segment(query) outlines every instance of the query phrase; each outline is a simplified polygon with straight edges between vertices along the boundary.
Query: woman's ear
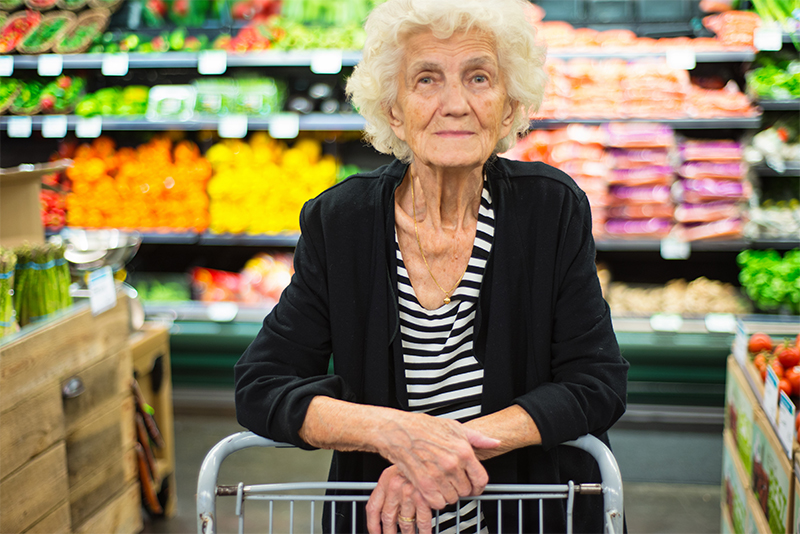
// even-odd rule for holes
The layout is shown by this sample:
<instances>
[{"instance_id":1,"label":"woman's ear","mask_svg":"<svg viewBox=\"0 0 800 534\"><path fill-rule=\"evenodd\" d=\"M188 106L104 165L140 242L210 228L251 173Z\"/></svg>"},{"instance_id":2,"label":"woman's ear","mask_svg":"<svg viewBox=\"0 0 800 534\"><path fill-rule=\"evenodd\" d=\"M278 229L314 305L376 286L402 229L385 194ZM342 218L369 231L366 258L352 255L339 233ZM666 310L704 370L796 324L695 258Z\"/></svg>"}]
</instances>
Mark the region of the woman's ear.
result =
<instances>
[{"instance_id":1,"label":"woman's ear","mask_svg":"<svg viewBox=\"0 0 800 534\"><path fill-rule=\"evenodd\" d=\"M395 102L394 104L385 106L384 109L388 117L390 127L391 127L397 137L405 142L404 117L401 107Z\"/></svg>"},{"instance_id":2,"label":"woman's ear","mask_svg":"<svg viewBox=\"0 0 800 534\"><path fill-rule=\"evenodd\" d=\"M520 105L519 101L513 100L509 100L504 111L504 115L502 121L503 127L511 126L514 120L517 111Z\"/></svg>"}]
</instances>

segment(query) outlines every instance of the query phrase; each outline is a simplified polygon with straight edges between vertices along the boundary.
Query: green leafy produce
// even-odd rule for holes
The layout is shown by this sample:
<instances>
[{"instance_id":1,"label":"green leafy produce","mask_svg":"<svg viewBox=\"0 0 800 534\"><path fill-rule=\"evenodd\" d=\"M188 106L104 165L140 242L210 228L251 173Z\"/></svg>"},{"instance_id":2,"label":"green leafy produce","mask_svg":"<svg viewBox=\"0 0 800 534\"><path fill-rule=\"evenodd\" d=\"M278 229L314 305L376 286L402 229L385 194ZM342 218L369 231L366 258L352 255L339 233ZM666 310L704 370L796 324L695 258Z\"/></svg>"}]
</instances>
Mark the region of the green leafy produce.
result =
<instances>
[{"instance_id":1,"label":"green leafy produce","mask_svg":"<svg viewBox=\"0 0 800 534\"><path fill-rule=\"evenodd\" d=\"M750 0L754 9L763 20L769 23L773 22L778 24L784 32L790 35L796 48L800 49L800 43L796 36L796 26L800 18L800 0Z\"/></svg>"},{"instance_id":2,"label":"green leafy produce","mask_svg":"<svg viewBox=\"0 0 800 534\"><path fill-rule=\"evenodd\" d=\"M23 115L29 115L37 113L39 109L39 97L44 85L40 82L35 80L23 84L19 92L10 107L12 113Z\"/></svg>"},{"instance_id":3,"label":"green leafy produce","mask_svg":"<svg viewBox=\"0 0 800 534\"><path fill-rule=\"evenodd\" d=\"M23 0L0 0L0 9L11 11L19 7L23 2Z\"/></svg>"},{"instance_id":4,"label":"green leafy produce","mask_svg":"<svg viewBox=\"0 0 800 534\"><path fill-rule=\"evenodd\" d=\"M748 89L760 98L777 100L800 99L800 60L788 60L765 57L760 59L761 66L747 73L746 77Z\"/></svg>"},{"instance_id":5,"label":"green leafy produce","mask_svg":"<svg viewBox=\"0 0 800 534\"><path fill-rule=\"evenodd\" d=\"M135 284L135 288L137 291L141 300L149 302L174 302L187 301L191 300L191 292L187 283L182 283L174 281L163 282L155 279L140 282Z\"/></svg>"},{"instance_id":6,"label":"green leafy produce","mask_svg":"<svg viewBox=\"0 0 800 534\"><path fill-rule=\"evenodd\" d=\"M16 97L21 88L22 84L19 80L12 78L0 78L0 113L7 109Z\"/></svg>"},{"instance_id":7,"label":"green leafy produce","mask_svg":"<svg viewBox=\"0 0 800 534\"><path fill-rule=\"evenodd\" d=\"M0 337L12 333L16 330L16 323L14 315L13 296L14 274L17 261L17 257L11 250L0 248Z\"/></svg>"},{"instance_id":8,"label":"green leafy produce","mask_svg":"<svg viewBox=\"0 0 800 534\"><path fill-rule=\"evenodd\" d=\"M101 35L108 21L109 16L107 11L100 10L88 10L81 14L78 18L75 24L54 47L54 52L63 54L83 52L91 45L93 41Z\"/></svg>"},{"instance_id":9,"label":"green leafy produce","mask_svg":"<svg viewBox=\"0 0 800 534\"><path fill-rule=\"evenodd\" d=\"M74 14L67 12L61 12L58 14L50 15L43 18L41 22L34 31L29 34L17 48L24 53L40 53L49 50L61 32L67 30L69 25L75 18Z\"/></svg>"},{"instance_id":10,"label":"green leafy produce","mask_svg":"<svg viewBox=\"0 0 800 534\"><path fill-rule=\"evenodd\" d=\"M788 311L793 314L800 314L800 249L795 249L786 252L783 257L774 250L744 250L737 257L737 262L740 268L739 280L750 298L754 301L759 308L766 311Z\"/></svg>"},{"instance_id":11,"label":"green leafy produce","mask_svg":"<svg viewBox=\"0 0 800 534\"><path fill-rule=\"evenodd\" d=\"M83 94L86 84L84 78L61 75L44 87L39 97L39 101L42 112L49 113L66 113L71 111L75 106Z\"/></svg>"},{"instance_id":12,"label":"green leafy produce","mask_svg":"<svg viewBox=\"0 0 800 534\"><path fill-rule=\"evenodd\" d=\"M89 117L100 115L113 116L138 116L146 113L149 92L149 88L144 86L128 86L124 88L117 87L105 88L85 96L76 106L75 113L80 116Z\"/></svg>"}]
</instances>

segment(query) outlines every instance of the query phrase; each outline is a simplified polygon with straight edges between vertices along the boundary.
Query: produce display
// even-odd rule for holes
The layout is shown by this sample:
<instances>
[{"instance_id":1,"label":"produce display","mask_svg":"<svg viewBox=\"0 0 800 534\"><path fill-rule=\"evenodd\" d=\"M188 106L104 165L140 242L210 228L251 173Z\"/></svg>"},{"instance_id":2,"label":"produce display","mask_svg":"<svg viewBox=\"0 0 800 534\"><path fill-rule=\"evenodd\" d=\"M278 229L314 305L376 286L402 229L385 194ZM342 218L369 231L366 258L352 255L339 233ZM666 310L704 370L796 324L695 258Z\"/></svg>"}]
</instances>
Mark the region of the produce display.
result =
<instances>
[{"instance_id":1,"label":"produce display","mask_svg":"<svg viewBox=\"0 0 800 534\"><path fill-rule=\"evenodd\" d=\"M61 185L59 182L59 172L42 176L42 182L43 186L40 192L40 201L41 207L42 223L46 229L53 231L59 231L66 225L66 195L61 189Z\"/></svg>"},{"instance_id":2,"label":"produce display","mask_svg":"<svg viewBox=\"0 0 800 534\"><path fill-rule=\"evenodd\" d=\"M13 78L0 78L0 115L9 108L16 98L21 90L23 83Z\"/></svg>"},{"instance_id":3,"label":"produce display","mask_svg":"<svg viewBox=\"0 0 800 534\"><path fill-rule=\"evenodd\" d=\"M6 18L0 31L0 54L9 54L13 52L26 35L40 23L42 18L41 13L34 11L22 11L14 14Z\"/></svg>"},{"instance_id":4,"label":"produce display","mask_svg":"<svg viewBox=\"0 0 800 534\"><path fill-rule=\"evenodd\" d=\"M800 248L785 252L783 256L774 250L745 250L737 255L737 263L740 269L739 280L749 297L760 310L769 313L782 312L800 316Z\"/></svg>"},{"instance_id":5,"label":"produce display","mask_svg":"<svg viewBox=\"0 0 800 534\"><path fill-rule=\"evenodd\" d=\"M104 116L145 116L147 109L150 87L133 85L122 88L118 87L112 87L101 89L93 93L85 95L75 107L75 114L83 117Z\"/></svg>"},{"instance_id":6,"label":"produce display","mask_svg":"<svg viewBox=\"0 0 800 534\"><path fill-rule=\"evenodd\" d=\"M748 92L758 98L764 100L800 100L800 59L776 58L764 56L758 59L759 66L746 74Z\"/></svg>"},{"instance_id":7,"label":"produce display","mask_svg":"<svg viewBox=\"0 0 800 534\"><path fill-rule=\"evenodd\" d=\"M781 28L783 32L792 36L792 40L799 51L800 46L795 35L800 29L800 3L796 0L751 0L751 3L757 14L767 23L775 23Z\"/></svg>"},{"instance_id":8,"label":"produce display","mask_svg":"<svg viewBox=\"0 0 800 534\"><path fill-rule=\"evenodd\" d=\"M257 116L265 116L282 111L286 97L286 88L284 82L268 77L240 78L199 79L193 82L193 87L196 93L195 102L195 112L202 115L209 115L223 116L229 114L243 114Z\"/></svg>"},{"instance_id":9,"label":"produce display","mask_svg":"<svg viewBox=\"0 0 800 534\"><path fill-rule=\"evenodd\" d=\"M256 132L248 142L240 140L224 140L211 147L205 154L215 171L208 187L210 221L209 230L215 233L275 234L288 231L299 232L299 215L302 204L336 182L338 164L334 156L322 154L321 142L311 138L299 138L290 149L285 143L271 139L265 132Z\"/></svg>"},{"instance_id":10,"label":"produce display","mask_svg":"<svg viewBox=\"0 0 800 534\"><path fill-rule=\"evenodd\" d=\"M601 60L578 58L565 61L557 58L549 58L545 65L550 81L545 90L544 101L539 111L533 118L566 120L573 119L604 119L611 120L632 118L645 119L716 118L757 116L760 112L732 81L720 89L709 89L693 84L687 71L671 67L662 59L651 59L631 62L620 59L605 59Z\"/></svg>"},{"instance_id":11,"label":"produce display","mask_svg":"<svg viewBox=\"0 0 800 534\"><path fill-rule=\"evenodd\" d=\"M107 10L97 9L87 10L80 14L73 25L53 46L53 52L60 54L65 54L80 53L86 51L98 36L100 36L105 29L109 20L110 14Z\"/></svg>"},{"instance_id":12,"label":"produce display","mask_svg":"<svg viewBox=\"0 0 800 534\"><path fill-rule=\"evenodd\" d=\"M17 51L26 54L39 54L47 52L70 30L75 20L75 15L69 11L60 11L43 16L39 24L23 38L23 40L17 44Z\"/></svg>"},{"instance_id":13,"label":"produce display","mask_svg":"<svg viewBox=\"0 0 800 534\"><path fill-rule=\"evenodd\" d=\"M206 185L211 175L211 164L200 155L198 147L188 140L174 143L167 137L155 137L151 141L136 148L116 148L111 138L101 137L92 143L79 146L73 157L75 164L65 172L72 183L72 190L67 197L67 221L70 226L93 228L107 227L148 231L204 231L208 224L208 199Z\"/></svg>"},{"instance_id":14,"label":"produce display","mask_svg":"<svg viewBox=\"0 0 800 534\"><path fill-rule=\"evenodd\" d=\"M14 311L13 300L14 275L16 266L17 258L13 251L0 247L0 338L8 334L15 332L18 327L16 323Z\"/></svg>"},{"instance_id":15,"label":"produce display","mask_svg":"<svg viewBox=\"0 0 800 534\"><path fill-rule=\"evenodd\" d=\"M293 265L293 255L289 253L259 253L247 262L241 272L237 273L205 268L193 268L190 274L192 289L196 299L203 302L214 302L227 301L251 304L259 304L270 308L277 303L283 290L288 286L294 272Z\"/></svg>"},{"instance_id":16,"label":"produce display","mask_svg":"<svg viewBox=\"0 0 800 534\"><path fill-rule=\"evenodd\" d=\"M86 83L82 77L62 75L52 79L35 79L26 82L12 78L0 78L0 114L7 112L22 115L34 115L39 113L50 114L64 114L72 112L85 91Z\"/></svg>"},{"instance_id":17,"label":"produce display","mask_svg":"<svg viewBox=\"0 0 800 534\"><path fill-rule=\"evenodd\" d=\"M605 297L614 315L648 315L661 312L689 315L705 315L711 313L722 313L743 314L749 312L749 307L738 290L733 285L701 277L687 283L684 279L671 280L663 286L639 287L620 282L610 282Z\"/></svg>"},{"instance_id":18,"label":"produce display","mask_svg":"<svg viewBox=\"0 0 800 534\"><path fill-rule=\"evenodd\" d=\"M14 276L14 303L16 321L21 328L30 323L45 319L54 313L71 305L73 300L69 293L71 278L69 267L64 257L64 247L59 245L45 244L41 245L23 245L14 250L17 260Z\"/></svg>"},{"instance_id":19,"label":"produce display","mask_svg":"<svg viewBox=\"0 0 800 534\"><path fill-rule=\"evenodd\" d=\"M144 302L182 302L192 300L191 295L191 290L188 276L177 275L177 276L169 274L165 275L141 275L129 273L128 279L138 293L138 298Z\"/></svg>"},{"instance_id":20,"label":"produce display","mask_svg":"<svg viewBox=\"0 0 800 534\"><path fill-rule=\"evenodd\" d=\"M795 398L800 397L800 334L795 337L789 337L774 339L769 335L762 332L756 332L749 337L747 350L750 360L759 372L763 381L766 377L768 367L772 368L780 380L779 389L783 391L789 396ZM798 422L800 422L800 414L798 414Z\"/></svg>"}]
</instances>

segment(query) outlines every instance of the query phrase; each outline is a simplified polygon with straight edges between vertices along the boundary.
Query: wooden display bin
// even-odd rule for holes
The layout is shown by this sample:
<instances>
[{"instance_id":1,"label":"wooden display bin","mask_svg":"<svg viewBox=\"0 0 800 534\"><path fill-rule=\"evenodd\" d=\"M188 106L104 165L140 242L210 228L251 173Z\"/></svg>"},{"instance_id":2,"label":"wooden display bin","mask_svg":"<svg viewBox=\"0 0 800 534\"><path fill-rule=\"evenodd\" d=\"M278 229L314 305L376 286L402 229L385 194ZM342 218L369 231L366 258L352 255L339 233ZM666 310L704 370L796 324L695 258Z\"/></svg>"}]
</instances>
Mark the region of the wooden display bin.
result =
<instances>
[{"instance_id":1,"label":"wooden display bin","mask_svg":"<svg viewBox=\"0 0 800 534\"><path fill-rule=\"evenodd\" d=\"M753 428L755 421L755 416L761 409L745 375L740 366L733 356L728 356L725 404L725 430L729 433L748 481L752 475L752 450Z\"/></svg>"},{"instance_id":2,"label":"wooden display bin","mask_svg":"<svg viewBox=\"0 0 800 534\"><path fill-rule=\"evenodd\" d=\"M154 449L158 470L158 478L161 482L159 497L167 517L173 516L176 512L175 454L171 370L169 346L169 331L167 326L153 322L147 322L139 331L132 334L129 339L129 346L132 352L134 375L146 401L153 409L156 422L167 446Z\"/></svg>"},{"instance_id":3,"label":"wooden display bin","mask_svg":"<svg viewBox=\"0 0 800 534\"><path fill-rule=\"evenodd\" d=\"M735 443L730 432L726 429L723 435L724 448L723 446L722 489L721 502L723 514L723 523L726 519L732 528L731 532L743 532L747 523L748 508L747 499L750 489L749 478L744 469Z\"/></svg>"},{"instance_id":4,"label":"wooden display bin","mask_svg":"<svg viewBox=\"0 0 800 534\"><path fill-rule=\"evenodd\" d=\"M755 500L758 510L773 533L792 533L794 502L794 478L793 465L776 435L771 424L761 411L756 418L753 435L753 473L751 481L751 495Z\"/></svg>"},{"instance_id":5,"label":"wooden display bin","mask_svg":"<svg viewBox=\"0 0 800 534\"><path fill-rule=\"evenodd\" d=\"M0 473L0 532L136 533L142 530L141 506L137 467L135 460L134 405L130 387L133 366L129 345L129 311L127 298L120 294L116 306L94 317L87 303L78 304L49 321L22 331L0 345Z\"/></svg>"}]
</instances>

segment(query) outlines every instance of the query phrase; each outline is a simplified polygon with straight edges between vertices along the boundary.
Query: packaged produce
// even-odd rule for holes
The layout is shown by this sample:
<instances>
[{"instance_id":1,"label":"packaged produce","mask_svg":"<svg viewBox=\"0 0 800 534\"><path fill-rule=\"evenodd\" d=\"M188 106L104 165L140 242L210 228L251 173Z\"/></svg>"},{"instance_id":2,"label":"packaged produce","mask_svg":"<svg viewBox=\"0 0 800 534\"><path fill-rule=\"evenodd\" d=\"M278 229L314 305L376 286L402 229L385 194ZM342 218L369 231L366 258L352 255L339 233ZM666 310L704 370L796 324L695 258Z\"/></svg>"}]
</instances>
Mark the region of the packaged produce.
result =
<instances>
[{"instance_id":1,"label":"packaged produce","mask_svg":"<svg viewBox=\"0 0 800 534\"><path fill-rule=\"evenodd\" d=\"M652 286L642 287L620 282L611 282L605 295L614 314L619 315L632 314L677 313L685 315L703 315L711 313L727 313L742 314L750 311L747 303L738 290L731 284L709 279L704 276L687 283L686 279L673 279L663 286Z\"/></svg>"},{"instance_id":2,"label":"packaged produce","mask_svg":"<svg viewBox=\"0 0 800 534\"><path fill-rule=\"evenodd\" d=\"M75 16L72 12L66 11L59 11L43 16L39 24L25 35L22 41L17 44L17 51L24 54L41 54L50 50L71 28L75 20Z\"/></svg>"},{"instance_id":3,"label":"packaged produce","mask_svg":"<svg viewBox=\"0 0 800 534\"><path fill-rule=\"evenodd\" d=\"M665 149L610 149L608 152L611 158L610 164L616 169L631 169L643 167L663 167L670 166L670 159L669 152Z\"/></svg>"},{"instance_id":4,"label":"packaged produce","mask_svg":"<svg viewBox=\"0 0 800 534\"><path fill-rule=\"evenodd\" d=\"M61 75L46 85L44 87L39 95L39 104L41 113L53 113L62 114L72 112L80 99L83 95L86 84L84 78Z\"/></svg>"},{"instance_id":5,"label":"packaged produce","mask_svg":"<svg viewBox=\"0 0 800 534\"><path fill-rule=\"evenodd\" d=\"M660 203L656 204L638 204L607 207L607 216L611 219L649 219L654 218L667 219L671 219L675 216L676 210L674 206L670 203Z\"/></svg>"},{"instance_id":6,"label":"packaged produce","mask_svg":"<svg viewBox=\"0 0 800 534\"><path fill-rule=\"evenodd\" d=\"M18 95L23 85L19 80L12 78L0 78L0 114L4 113L12 104Z\"/></svg>"},{"instance_id":7,"label":"packaged produce","mask_svg":"<svg viewBox=\"0 0 800 534\"><path fill-rule=\"evenodd\" d=\"M57 6L57 0L25 0L25 5L31 9L40 11L44 11L49 10Z\"/></svg>"},{"instance_id":8,"label":"packaged produce","mask_svg":"<svg viewBox=\"0 0 800 534\"><path fill-rule=\"evenodd\" d=\"M9 111L14 114L21 115L36 115L41 109L40 96L44 87L42 83L36 80L22 84L19 91L9 107Z\"/></svg>"},{"instance_id":9,"label":"packaged produce","mask_svg":"<svg viewBox=\"0 0 800 534\"><path fill-rule=\"evenodd\" d=\"M749 182L743 181L718 180L708 179L701 179L699 180L683 180L675 184L677 194L683 201L696 204L711 201L723 200L732 201L741 201L746 200L751 195L752 189Z\"/></svg>"},{"instance_id":10,"label":"packaged produce","mask_svg":"<svg viewBox=\"0 0 800 534\"><path fill-rule=\"evenodd\" d=\"M615 238L656 239L661 239L667 236L673 228L672 219L654 218L650 219L608 219L604 225L605 235Z\"/></svg>"},{"instance_id":11,"label":"packaged produce","mask_svg":"<svg viewBox=\"0 0 800 534\"><path fill-rule=\"evenodd\" d=\"M10 11L14 11L23 4L24 0L0 0L0 9Z\"/></svg>"},{"instance_id":12,"label":"packaged produce","mask_svg":"<svg viewBox=\"0 0 800 534\"><path fill-rule=\"evenodd\" d=\"M740 143L732 140L714 140L710 141L689 139L685 140L680 143L679 152L681 159L686 162L693 161L712 161L719 162L732 161L737 162L742 160L743 154L743 149Z\"/></svg>"},{"instance_id":13,"label":"packaged produce","mask_svg":"<svg viewBox=\"0 0 800 534\"><path fill-rule=\"evenodd\" d=\"M21 328L32 322L44 320L54 313L73 304L69 291L71 279L68 266L64 258L64 247L59 245L43 244L41 245L24 245L16 249L17 262L14 277L14 300L16 320Z\"/></svg>"},{"instance_id":14,"label":"packaged produce","mask_svg":"<svg viewBox=\"0 0 800 534\"><path fill-rule=\"evenodd\" d=\"M14 276L17 260L17 258L13 251L0 247L0 338L17 330L18 326L16 322L14 309L13 298Z\"/></svg>"},{"instance_id":15,"label":"packaged produce","mask_svg":"<svg viewBox=\"0 0 800 534\"><path fill-rule=\"evenodd\" d=\"M800 139L797 126L793 126L789 121L778 121L776 124L757 133L752 139L745 153L745 160L752 165L765 164L779 173L785 173L788 163L794 162L800 166Z\"/></svg>"},{"instance_id":16,"label":"packaged produce","mask_svg":"<svg viewBox=\"0 0 800 534\"><path fill-rule=\"evenodd\" d=\"M221 78L219 79L206 79L196 80L192 83L196 91L196 95L195 111L200 114L222 116L235 112L236 113L239 87L232 78Z\"/></svg>"},{"instance_id":17,"label":"packaged produce","mask_svg":"<svg viewBox=\"0 0 800 534\"><path fill-rule=\"evenodd\" d=\"M150 88L143 86L128 86L124 88L116 87L105 88L83 97L76 107L75 112L78 116L90 117L99 115L108 116L142 116L146 114Z\"/></svg>"},{"instance_id":18,"label":"packaged produce","mask_svg":"<svg viewBox=\"0 0 800 534\"><path fill-rule=\"evenodd\" d=\"M737 255L737 263L740 269L739 280L750 298L760 309L768 312L785 311L795 315L800 314L800 249L794 249L787 252L782 256L774 250L745 250Z\"/></svg>"},{"instance_id":19,"label":"packaged produce","mask_svg":"<svg viewBox=\"0 0 800 534\"><path fill-rule=\"evenodd\" d=\"M57 0L56 4L60 9L64 9L72 11L78 11L84 8L89 0Z\"/></svg>"},{"instance_id":20,"label":"packaged produce","mask_svg":"<svg viewBox=\"0 0 800 534\"><path fill-rule=\"evenodd\" d=\"M92 44L95 39L104 31L108 24L110 18L110 14L107 10L99 9L85 10L79 15L70 29L62 35L60 39L53 45L53 52L60 54L69 54L85 52Z\"/></svg>"},{"instance_id":21,"label":"packaged produce","mask_svg":"<svg viewBox=\"0 0 800 534\"><path fill-rule=\"evenodd\" d=\"M284 84L273 79L274 78L266 78L243 79L237 79L238 89L235 104L235 112L249 115L264 116L279 112L283 109L283 105L286 97L286 89Z\"/></svg>"},{"instance_id":22,"label":"packaged produce","mask_svg":"<svg viewBox=\"0 0 800 534\"><path fill-rule=\"evenodd\" d=\"M294 273L293 262L293 255L289 253L277 253L271 254L259 253L246 263L240 275L241 280L239 301L252 304L263 304L270 307L276 305L283 291L289 284Z\"/></svg>"},{"instance_id":23,"label":"packaged produce","mask_svg":"<svg viewBox=\"0 0 800 534\"><path fill-rule=\"evenodd\" d=\"M712 161L693 161L682 164L678 171L682 177L692 179L702 179L706 178L728 180L742 180L747 172L746 166L741 162L720 163Z\"/></svg>"},{"instance_id":24,"label":"packaged produce","mask_svg":"<svg viewBox=\"0 0 800 534\"><path fill-rule=\"evenodd\" d=\"M741 92L735 82L730 81L721 89L707 89L696 86L692 86L687 96L687 109L689 117L700 118L721 118L744 117L754 117L760 115L759 111L745 94Z\"/></svg>"},{"instance_id":25,"label":"packaged produce","mask_svg":"<svg viewBox=\"0 0 800 534\"><path fill-rule=\"evenodd\" d=\"M674 172L671 166L645 166L631 169L612 169L609 175L609 184L634 186L643 185L670 185L674 179Z\"/></svg>"},{"instance_id":26,"label":"packaged produce","mask_svg":"<svg viewBox=\"0 0 800 534\"><path fill-rule=\"evenodd\" d=\"M666 203L670 201L670 187L666 185L644 186L625 186L613 185L609 187L609 199L612 204L643 204Z\"/></svg>"},{"instance_id":27,"label":"packaged produce","mask_svg":"<svg viewBox=\"0 0 800 534\"><path fill-rule=\"evenodd\" d=\"M154 121L165 120L178 120L182 121L189 120L192 116L194 112L196 97L195 88L190 85L159 85L151 88L149 94L147 112L146 112L148 120Z\"/></svg>"},{"instance_id":28,"label":"packaged produce","mask_svg":"<svg viewBox=\"0 0 800 534\"><path fill-rule=\"evenodd\" d=\"M601 127L606 137L606 145L610 147L627 148L666 148L673 147L675 143L675 138L673 130L667 126L655 123L636 123L610 122Z\"/></svg>"},{"instance_id":29,"label":"packaged produce","mask_svg":"<svg viewBox=\"0 0 800 534\"><path fill-rule=\"evenodd\" d=\"M741 218L735 217L706 222L696 223L683 223L678 229L677 233L683 241L694 241L716 239L734 239L742 237L744 230L744 222Z\"/></svg>"},{"instance_id":30,"label":"packaged produce","mask_svg":"<svg viewBox=\"0 0 800 534\"><path fill-rule=\"evenodd\" d=\"M704 17L702 20L703 25L716 34L717 38L724 44L730 46L753 47L754 33L761 25L761 19L756 12L732 10L721 13Z\"/></svg>"},{"instance_id":31,"label":"packaged produce","mask_svg":"<svg viewBox=\"0 0 800 534\"><path fill-rule=\"evenodd\" d=\"M736 218L741 215L741 207L738 203L723 201L713 201L699 204L685 203L679 204L675 210L675 217L676 221L686 223L692 223L709 222L722 219Z\"/></svg>"},{"instance_id":32,"label":"packaged produce","mask_svg":"<svg viewBox=\"0 0 800 534\"><path fill-rule=\"evenodd\" d=\"M13 52L29 32L36 28L41 21L42 16L39 12L28 10L15 13L6 19L0 31L0 54L9 54Z\"/></svg>"}]
</instances>

